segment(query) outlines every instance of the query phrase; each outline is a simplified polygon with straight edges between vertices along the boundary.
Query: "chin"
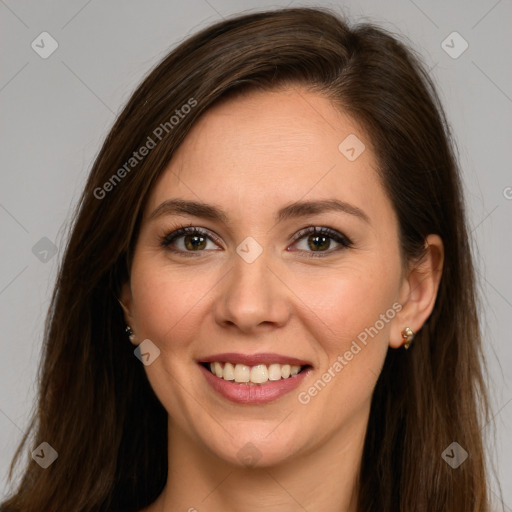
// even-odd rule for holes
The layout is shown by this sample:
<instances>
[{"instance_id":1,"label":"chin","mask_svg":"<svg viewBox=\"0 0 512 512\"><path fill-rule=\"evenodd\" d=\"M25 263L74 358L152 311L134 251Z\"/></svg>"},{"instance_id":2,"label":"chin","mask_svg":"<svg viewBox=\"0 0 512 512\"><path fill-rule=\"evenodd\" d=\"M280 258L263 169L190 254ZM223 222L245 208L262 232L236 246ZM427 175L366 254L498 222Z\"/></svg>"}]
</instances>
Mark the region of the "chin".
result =
<instances>
[{"instance_id":1,"label":"chin","mask_svg":"<svg viewBox=\"0 0 512 512\"><path fill-rule=\"evenodd\" d=\"M247 423L245 427L245 431L241 429L235 430L236 436L231 437L225 436L221 439L214 440L210 437L205 441L217 457L234 466L250 468L265 468L279 465L285 463L295 456L300 451L301 441L284 428L278 435L275 425L271 427L265 422L261 428L254 428L247 430Z\"/></svg>"}]
</instances>

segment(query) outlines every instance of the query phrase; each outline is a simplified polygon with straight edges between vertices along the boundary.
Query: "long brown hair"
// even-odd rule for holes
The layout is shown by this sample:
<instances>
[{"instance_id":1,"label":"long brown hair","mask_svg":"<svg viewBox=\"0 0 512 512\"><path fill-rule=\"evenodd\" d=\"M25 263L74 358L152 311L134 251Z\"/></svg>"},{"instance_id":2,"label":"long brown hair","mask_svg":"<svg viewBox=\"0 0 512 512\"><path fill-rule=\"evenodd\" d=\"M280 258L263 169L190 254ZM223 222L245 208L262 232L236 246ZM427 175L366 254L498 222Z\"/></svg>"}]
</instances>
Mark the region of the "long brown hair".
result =
<instances>
[{"instance_id":1,"label":"long brown hair","mask_svg":"<svg viewBox=\"0 0 512 512\"><path fill-rule=\"evenodd\" d=\"M362 124L376 153L381 179L398 215L402 252L406 260L423 254L425 237L433 232L441 236L445 250L444 268L434 311L409 350L389 350L374 392L360 475L359 512L440 511L486 512L488 496L481 429L488 418L487 396L482 373L480 332L477 316L474 273L466 225L460 178L448 125L434 86L415 52L386 31L369 24L351 26L327 9L292 8L239 16L210 26L181 43L152 71L134 93L108 135L92 169L76 211L56 283L46 323L37 412L12 462L10 476L29 439L32 448L46 440L58 453L58 460L45 470L27 458L28 463L16 492L0 509L7 512L98 511L133 511L152 503L162 491L167 477L167 414L153 392L125 334L122 311L117 301L122 283L129 279L130 258L136 241L142 211L151 188L197 119L218 100L253 87L268 90L286 85L305 87L325 96ZM470 454L467 460L455 470L440 457L454 440ZM140 147L150 148L142 158Z\"/></svg>"}]
</instances>

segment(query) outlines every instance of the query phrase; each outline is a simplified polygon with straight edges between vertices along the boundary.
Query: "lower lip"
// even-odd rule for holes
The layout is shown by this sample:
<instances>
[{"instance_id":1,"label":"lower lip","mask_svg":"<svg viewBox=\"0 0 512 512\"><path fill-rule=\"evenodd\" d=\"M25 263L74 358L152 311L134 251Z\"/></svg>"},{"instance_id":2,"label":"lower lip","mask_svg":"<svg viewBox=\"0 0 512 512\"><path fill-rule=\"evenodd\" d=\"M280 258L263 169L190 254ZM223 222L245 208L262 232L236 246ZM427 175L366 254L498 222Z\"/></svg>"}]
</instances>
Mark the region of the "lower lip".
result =
<instances>
[{"instance_id":1,"label":"lower lip","mask_svg":"<svg viewBox=\"0 0 512 512\"><path fill-rule=\"evenodd\" d=\"M228 381L218 377L199 363L199 366L212 388L225 398L234 402L251 405L256 404L264 404L278 399L295 389L300 385L308 374L313 370L310 366L295 376L275 381L269 381L264 384L255 384L237 383L233 381Z\"/></svg>"}]
</instances>

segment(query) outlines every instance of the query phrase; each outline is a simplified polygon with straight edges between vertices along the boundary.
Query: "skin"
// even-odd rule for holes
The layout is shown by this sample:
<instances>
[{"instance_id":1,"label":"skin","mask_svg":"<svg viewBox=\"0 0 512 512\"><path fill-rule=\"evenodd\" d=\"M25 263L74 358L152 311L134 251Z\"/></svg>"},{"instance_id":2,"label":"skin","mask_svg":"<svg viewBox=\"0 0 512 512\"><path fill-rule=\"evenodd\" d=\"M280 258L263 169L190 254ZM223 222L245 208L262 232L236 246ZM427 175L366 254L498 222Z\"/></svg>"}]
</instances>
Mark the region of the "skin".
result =
<instances>
[{"instance_id":1,"label":"skin","mask_svg":"<svg viewBox=\"0 0 512 512\"><path fill-rule=\"evenodd\" d=\"M395 349L404 344L400 333L407 325L417 333L433 309L443 260L442 241L430 234L425 257L419 262L401 261L396 215L375 170L377 165L370 141L355 120L335 109L326 98L303 89L290 88L271 92L251 92L215 105L197 122L154 187L145 209L130 276L121 293L126 320L135 333L135 344L149 338L162 352L145 370L152 387L169 414L169 478L163 493L145 512L204 511L356 511L357 482L372 393L389 347ZM310 361L314 371L298 389L266 405L243 405L226 400L210 387L196 362L202 357L221 352L261 353L273 352ZM298 394L309 389L348 349L359 334L377 322L395 303L402 308L338 374L307 404L299 403ZM276 210L299 200L340 199L366 212L369 223L349 213L332 211L274 222ZM229 224L183 214L150 219L150 213L169 198L181 198L213 204L225 210ZM221 243L209 240L207 246L188 258L161 246L161 239L181 225L199 227L216 235ZM292 236L308 226L329 227L347 236L354 244L346 249L331 238L322 251L307 245L313 234L294 242ZM250 235L262 246L263 253L250 265L236 253L237 246ZM355 161L349 161L337 147L350 134L355 134L367 147ZM249 442L257 448L260 457L253 467L246 467L237 455ZM187 250L182 237L174 242L175 249ZM319 257L307 258L314 251Z\"/></svg>"}]
</instances>

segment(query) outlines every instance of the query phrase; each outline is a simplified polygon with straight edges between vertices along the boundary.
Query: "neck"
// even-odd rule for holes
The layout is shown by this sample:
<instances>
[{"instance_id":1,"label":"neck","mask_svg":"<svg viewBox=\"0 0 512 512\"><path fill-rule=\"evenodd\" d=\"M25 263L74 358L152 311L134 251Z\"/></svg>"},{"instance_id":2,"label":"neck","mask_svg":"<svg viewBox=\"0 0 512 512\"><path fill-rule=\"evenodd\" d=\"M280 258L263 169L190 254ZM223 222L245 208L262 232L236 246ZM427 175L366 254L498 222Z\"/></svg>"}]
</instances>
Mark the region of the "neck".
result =
<instances>
[{"instance_id":1,"label":"neck","mask_svg":"<svg viewBox=\"0 0 512 512\"><path fill-rule=\"evenodd\" d=\"M169 421L169 468L167 485L158 499L146 512L212 512L220 510L231 512L242 510L249 512L264 510L271 512L293 512L306 510L310 512L357 512L357 501L358 479L368 416L367 412L362 417L344 428L327 441L303 451L277 465L265 467L252 467L236 466L218 457L188 433L178 428Z\"/></svg>"}]
</instances>

